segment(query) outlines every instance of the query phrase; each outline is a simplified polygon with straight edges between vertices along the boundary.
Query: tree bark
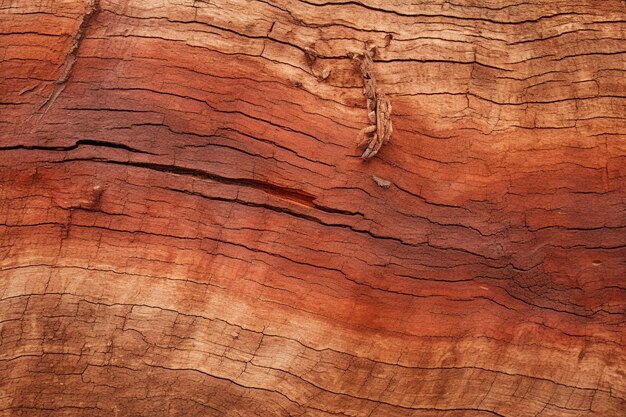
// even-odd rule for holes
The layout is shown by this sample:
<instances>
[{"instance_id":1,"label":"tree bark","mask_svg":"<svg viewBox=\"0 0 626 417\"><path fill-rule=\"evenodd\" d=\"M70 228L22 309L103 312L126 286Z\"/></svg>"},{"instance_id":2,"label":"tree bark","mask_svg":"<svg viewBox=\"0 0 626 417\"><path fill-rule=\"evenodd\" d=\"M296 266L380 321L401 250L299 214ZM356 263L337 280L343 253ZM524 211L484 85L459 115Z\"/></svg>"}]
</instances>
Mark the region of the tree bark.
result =
<instances>
[{"instance_id":1,"label":"tree bark","mask_svg":"<svg viewBox=\"0 0 626 417\"><path fill-rule=\"evenodd\" d=\"M626 409L626 7L622 0L455 1L371 0L65 0L51 2L9 0L0 7L0 416L485 416L514 417L587 416L620 417ZM369 124L361 72L349 56L375 48L373 70L378 88L392 103L393 136L374 158L364 161L355 145L358 132Z\"/></svg>"}]
</instances>

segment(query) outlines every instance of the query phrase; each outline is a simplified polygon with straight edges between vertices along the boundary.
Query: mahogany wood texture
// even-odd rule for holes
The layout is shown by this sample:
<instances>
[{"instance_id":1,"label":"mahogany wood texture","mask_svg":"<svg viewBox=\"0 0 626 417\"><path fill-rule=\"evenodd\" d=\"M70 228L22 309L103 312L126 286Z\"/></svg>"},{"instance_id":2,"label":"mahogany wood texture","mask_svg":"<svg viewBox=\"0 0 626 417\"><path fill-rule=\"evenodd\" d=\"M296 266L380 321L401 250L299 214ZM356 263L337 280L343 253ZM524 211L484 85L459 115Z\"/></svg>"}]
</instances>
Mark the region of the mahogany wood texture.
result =
<instances>
[{"instance_id":1,"label":"mahogany wood texture","mask_svg":"<svg viewBox=\"0 0 626 417\"><path fill-rule=\"evenodd\" d=\"M626 415L626 7L624 0L102 0L0 1L0 416L170 416L535 417L580 416L621 417ZM360 73L348 56L369 44L378 48L373 64L379 87L393 103L394 136L374 159L364 162L355 146L357 132L369 124Z\"/></svg>"}]
</instances>

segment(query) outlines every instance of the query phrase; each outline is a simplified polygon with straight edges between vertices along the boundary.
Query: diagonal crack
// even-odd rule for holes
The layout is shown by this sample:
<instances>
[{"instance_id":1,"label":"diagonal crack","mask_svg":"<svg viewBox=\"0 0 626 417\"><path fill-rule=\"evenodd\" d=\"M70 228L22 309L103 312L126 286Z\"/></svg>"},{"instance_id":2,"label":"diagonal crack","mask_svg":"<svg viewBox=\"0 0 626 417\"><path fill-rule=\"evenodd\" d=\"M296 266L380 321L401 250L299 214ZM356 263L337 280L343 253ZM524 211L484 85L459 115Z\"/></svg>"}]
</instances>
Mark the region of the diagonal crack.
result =
<instances>
[{"instance_id":1,"label":"diagonal crack","mask_svg":"<svg viewBox=\"0 0 626 417\"><path fill-rule=\"evenodd\" d=\"M100 0L89 0L85 14L74 38L74 40L66 58L63 64L61 74L55 83L53 91L46 101L40 106L39 111L46 113L64 89L69 78L76 60L78 51L87 28L92 19L100 10Z\"/></svg>"}]
</instances>

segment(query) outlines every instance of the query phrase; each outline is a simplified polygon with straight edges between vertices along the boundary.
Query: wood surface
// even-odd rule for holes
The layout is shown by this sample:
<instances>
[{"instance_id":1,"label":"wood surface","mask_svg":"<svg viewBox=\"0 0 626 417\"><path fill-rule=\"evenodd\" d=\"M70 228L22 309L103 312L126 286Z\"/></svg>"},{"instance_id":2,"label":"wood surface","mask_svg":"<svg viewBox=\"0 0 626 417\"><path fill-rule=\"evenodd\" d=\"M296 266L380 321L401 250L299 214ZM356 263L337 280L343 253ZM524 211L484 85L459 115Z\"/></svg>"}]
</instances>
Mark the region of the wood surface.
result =
<instances>
[{"instance_id":1,"label":"wood surface","mask_svg":"<svg viewBox=\"0 0 626 417\"><path fill-rule=\"evenodd\" d=\"M622 0L104 0L0 1L0 416L237 416L488 417L625 416L626 404L626 3ZM376 84L392 103L393 137L373 159L364 162L355 146L357 133L369 124L361 74L350 56L375 45Z\"/></svg>"}]
</instances>

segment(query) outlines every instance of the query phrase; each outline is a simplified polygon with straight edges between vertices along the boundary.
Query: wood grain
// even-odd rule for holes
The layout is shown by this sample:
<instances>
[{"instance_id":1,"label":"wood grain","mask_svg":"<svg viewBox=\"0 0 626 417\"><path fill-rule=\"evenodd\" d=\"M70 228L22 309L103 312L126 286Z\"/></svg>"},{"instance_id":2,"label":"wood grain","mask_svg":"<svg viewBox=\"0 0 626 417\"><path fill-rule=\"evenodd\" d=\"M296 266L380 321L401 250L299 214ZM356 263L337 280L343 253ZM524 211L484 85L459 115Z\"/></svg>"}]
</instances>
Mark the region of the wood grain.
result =
<instances>
[{"instance_id":1,"label":"wood grain","mask_svg":"<svg viewBox=\"0 0 626 417\"><path fill-rule=\"evenodd\" d=\"M626 407L626 6L622 0L455 1L361 0L66 0L45 2L13 0L0 2L0 416L248 416L479 417L622 416ZM378 86L393 103L393 137L374 159L364 162L354 144L358 131L369 124L360 74L349 56L367 44L378 46L374 64Z\"/></svg>"}]
</instances>

